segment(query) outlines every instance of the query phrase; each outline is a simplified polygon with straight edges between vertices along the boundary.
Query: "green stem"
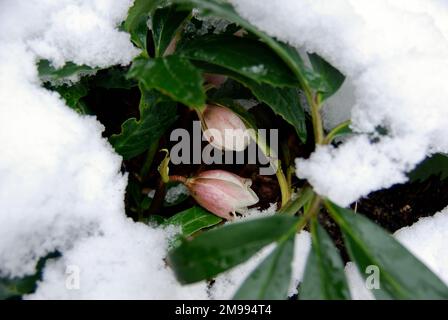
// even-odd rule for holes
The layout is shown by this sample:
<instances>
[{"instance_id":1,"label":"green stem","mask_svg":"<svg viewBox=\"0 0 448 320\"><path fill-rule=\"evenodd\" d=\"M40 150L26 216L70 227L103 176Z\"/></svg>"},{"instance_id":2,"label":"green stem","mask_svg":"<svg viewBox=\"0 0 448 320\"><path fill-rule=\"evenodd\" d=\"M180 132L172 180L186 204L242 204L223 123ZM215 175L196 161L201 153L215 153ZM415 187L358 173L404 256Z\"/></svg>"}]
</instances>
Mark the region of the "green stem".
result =
<instances>
[{"instance_id":1,"label":"green stem","mask_svg":"<svg viewBox=\"0 0 448 320\"><path fill-rule=\"evenodd\" d=\"M351 122L352 121L348 120L344 122L343 122L331 130L325 138L324 140L324 144L330 144L338 134L341 130L349 126Z\"/></svg>"},{"instance_id":2,"label":"green stem","mask_svg":"<svg viewBox=\"0 0 448 320\"><path fill-rule=\"evenodd\" d=\"M276 176L280 187L281 195L281 208L289 201L291 196L289 186L286 178L282 169L280 160L279 160L277 155L273 153L273 152L269 147L263 137L258 134L255 130L249 130L252 135L252 137L257 144L260 149L263 153L269 160L271 167L273 167L276 173Z\"/></svg>"},{"instance_id":3,"label":"green stem","mask_svg":"<svg viewBox=\"0 0 448 320\"><path fill-rule=\"evenodd\" d=\"M321 99L319 94L317 94L313 100L311 97L311 105L310 103L312 119L314 133L315 141L316 144L319 145L324 143L324 133L322 120L320 112L321 103Z\"/></svg>"},{"instance_id":4,"label":"green stem","mask_svg":"<svg viewBox=\"0 0 448 320\"><path fill-rule=\"evenodd\" d=\"M311 218L316 216L319 212L321 206L322 200L317 194L313 194L315 195L311 201L310 205L303 215L303 219L300 220L300 222L297 227L297 232L300 232L306 225Z\"/></svg>"}]
</instances>

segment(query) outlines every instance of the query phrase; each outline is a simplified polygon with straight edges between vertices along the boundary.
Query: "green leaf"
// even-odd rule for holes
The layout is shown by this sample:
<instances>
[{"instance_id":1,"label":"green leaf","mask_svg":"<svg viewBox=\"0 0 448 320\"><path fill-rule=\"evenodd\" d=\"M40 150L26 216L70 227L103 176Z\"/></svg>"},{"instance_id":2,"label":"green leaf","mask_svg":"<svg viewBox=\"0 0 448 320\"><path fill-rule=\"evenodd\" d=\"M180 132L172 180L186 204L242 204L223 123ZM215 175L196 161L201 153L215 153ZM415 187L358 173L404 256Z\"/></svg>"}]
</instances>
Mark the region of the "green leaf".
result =
<instances>
[{"instance_id":1,"label":"green leaf","mask_svg":"<svg viewBox=\"0 0 448 320\"><path fill-rule=\"evenodd\" d=\"M173 2L182 4L184 7L191 8L196 8L200 10L203 15L214 15L228 20L239 25L248 31L256 35L272 49L289 67L293 72L300 83L302 89L308 91L307 86L317 90L322 86L322 82L318 75L317 75L306 67L296 50L274 39L254 26L238 15L231 4L221 0L173 0Z\"/></svg>"},{"instance_id":2,"label":"green leaf","mask_svg":"<svg viewBox=\"0 0 448 320\"><path fill-rule=\"evenodd\" d=\"M152 19L152 26L153 36L155 47L156 57L163 56L171 42L175 37L178 32L182 27L184 23L189 16L191 12L190 10L179 10L177 5L172 5L164 8L158 9L153 13Z\"/></svg>"},{"instance_id":3,"label":"green leaf","mask_svg":"<svg viewBox=\"0 0 448 320\"><path fill-rule=\"evenodd\" d=\"M170 101L166 101L161 95L155 92L148 92L142 91L142 95L140 109L140 119L131 118L125 121L122 125L122 129L120 134L113 135L108 139L116 151L126 160L132 158L142 153L149 148L154 141L158 141L165 131L173 124L177 117L176 112L176 104Z\"/></svg>"},{"instance_id":4,"label":"green leaf","mask_svg":"<svg viewBox=\"0 0 448 320\"><path fill-rule=\"evenodd\" d=\"M135 26L135 28L131 31L130 32L131 39L134 44L139 48L143 50L144 50L146 56L147 52L147 43L148 27L148 23L149 15L147 14L142 14L139 19Z\"/></svg>"},{"instance_id":5,"label":"green leaf","mask_svg":"<svg viewBox=\"0 0 448 320\"><path fill-rule=\"evenodd\" d=\"M346 77L341 73L334 67L317 54L309 54L308 56L311 63L315 72L319 74L321 79L323 83L323 87L320 91L322 94L323 101L328 98L335 93L342 85Z\"/></svg>"},{"instance_id":6,"label":"green leaf","mask_svg":"<svg viewBox=\"0 0 448 320\"><path fill-rule=\"evenodd\" d=\"M125 30L132 34L139 26L141 22L142 17L148 17L151 12L159 5L165 1L162 0L135 0L133 6L129 9L127 18L124 24Z\"/></svg>"},{"instance_id":7,"label":"green leaf","mask_svg":"<svg viewBox=\"0 0 448 320\"><path fill-rule=\"evenodd\" d=\"M348 209L341 208L332 203L327 201L326 206L332 217L342 230L346 247L350 256L356 264L361 273L366 279L368 275L364 272L368 266L375 266L379 267L380 288L371 290L378 299L448 299L448 288L442 281L395 239L380 227L363 216Z\"/></svg>"},{"instance_id":8,"label":"green leaf","mask_svg":"<svg viewBox=\"0 0 448 320\"><path fill-rule=\"evenodd\" d=\"M210 227L215 225L221 222L222 220L221 218L216 216L199 206L195 206L176 214L165 221L163 225L175 225L180 226L182 231L182 235L189 236L202 229Z\"/></svg>"},{"instance_id":9,"label":"green leaf","mask_svg":"<svg viewBox=\"0 0 448 320\"><path fill-rule=\"evenodd\" d=\"M267 46L263 43L254 39L237 37L228 35L209 35L200 37L185 43L181 48L178 48L177 53L190 59L214 64L231 70L255 81L258 83L268 83L274 86L297 86L298 83L293 74L285 63Z\"/></svg>"},{"instance_id":10,"label":"green leaf","mask_svg":"<svg viewBox=\"0 0 448 320\"><path fill-rule=\"evenodd\" d=\"M247 260L254 254L267 245L280 239L293 228L297 222L297 218L277 215L272 217L256 219L250 221L228 224L223 227L217 228L202 234L190 241L184 241L181 245L170 252L168 257L169 263L172 267L179 281L183 283L191 283L211 278Z\"/></svg>"},{"instance_id":11,"label":"green leaf","mask_svg":"<svg viewBox=\"0 0 448 320\"><path fill-rule=\"evenodd\" d=\"M195 67L186 59L175 55L153 59L138 58L134 61L130 70L128 76L138 79L146 89L156 89L170 97L174 100L193 108L201 110L205 105L205 93L202 85L203 81L200 71Z\"/></svg>"},{"instance_id":12,"label":"green leaf","mask_svg":"<svg viewBox=\"0 0 448 320\"><path fill-rule=\"evenodd\" d=\"M54 91L58 92L65 101L68 106L73 109L77 112L81 114L90 114L89 110L87 106L81 99L88 94L88 88L85 83L80 82L70 86L68 85L63 85L53 88Z\"/></svg>"},{"instance_id":13,"label":"green leaf","mask_svg":"<svg viewBox=\"0 0 448 320\"><path fill-rule=\"evenodd\" d=\"M292 125L295 129L297 134L303 143L306 143L307 138L306 121L305 112L301 104L298 90L294 88L277 88L265 83L261 84L239 74L221 67L214 66L206 64L200 64L200 67L207 72L225 75L239 82L249 89L258 100L268 105L276 114L281 116L286 121Z\"/></svg>"},{"instance_id":14,"label":"green leaf","mask_svg":"<svg viewBox=\"0 0 448 320\"><path fill-rule=\"evenodd\" d=\"M441 180L445 180L448 176L448 156L440 153L432 156L426 159L418 165L416 169L409 173L409 177L411 182L424 181L428 179L433 176L438 176Z\"/></svg>"},{"instance_id":15,"label":"green leaf","mask_svg":"<svg viewBox=\"0 0 448 320\"><path fill-rule=\"evenodd\" d=\"M325 230L318 224L314 218L311 223L312 247L309 254L305 271L300 289L299 298L302 300L346 300L350 299L350 295L348 285L345 277L344 266L337 249L334 245L331 239Z\"/></svg>"},{"instance_id":16,"label":"green leaf","mask_svg":"<svg viewBox=\"0 0 448 320\"><path fill-rule=\"evenodd\" d=\"M288 294L292 273L292 263L294 252L295 232L286 239L280 242L275 249L249 276L240 287L233 298L237 300L284 300L288 298Z\"/></svg>"},{"instance_id":17,"label":"green leaf","mask_svg":"<svg viewBox=\"0 0 448 320\"><path fill-rule=\"evenodd\" d=\"M38 71L40 79L44 82L52 82L60 80L64 80L70 77L78 77L95 74L98 68L92 68L88 66L82 65L77 65L71 62L67 62L63 67L58 69L54 68L48 60L40 60L38 63Z\"/></svg>"}]
</instances>

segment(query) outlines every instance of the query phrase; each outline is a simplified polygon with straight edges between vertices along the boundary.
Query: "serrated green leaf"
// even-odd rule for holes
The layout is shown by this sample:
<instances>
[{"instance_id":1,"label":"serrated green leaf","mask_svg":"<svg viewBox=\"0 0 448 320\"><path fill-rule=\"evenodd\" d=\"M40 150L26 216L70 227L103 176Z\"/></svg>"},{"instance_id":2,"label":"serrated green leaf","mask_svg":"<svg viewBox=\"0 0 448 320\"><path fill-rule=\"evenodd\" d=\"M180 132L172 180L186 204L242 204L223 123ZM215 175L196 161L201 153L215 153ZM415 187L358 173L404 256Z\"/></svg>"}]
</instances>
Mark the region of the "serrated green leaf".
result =
<instances>
[{"instance_id":1,"label":"serrated green leaf","mask_svg":"<svg viewBox=\"0 0 448 320\"><path fill-rule=\"evenodd\" d=\"M164 0L135 0L133 6L129 9L127 17L124 26L125 30L132 34L137 27L141 21L142 17L148 17L151 12L157 8L161 4L165 2Z\"/></svg>"},{"instance_id":2,"label":"serrated green leaf","mask_svg":"<svg viewBox=\"0 0 448 320\"><path fill-rule=\"evenodd\" d=\"M165 221L163 225L175 225L180 226L182 231L182 235L189 236L202 229L210 227L215 225L221 222L222 220L221 218L216 216L199 206L195 206L176 214Z\"/></svg>"},{"instance_id":3,"label":"serrated green leaf","mask_svg":"<svg viewBox=\"0 0 448 320\"><path fill-rule=\"evenodd\" d=\"M175 37L180 28L184 25L183 24L189 16L191 12L190 10L179 10L178 5L173 5L155 10L152 18L152 27L156 56L157 57L163 56L171 42Z\"/></svg>"},{"instance_id":4,"label":"serrated green leaf","mask_svg":"<svg viewBox=\"0 0 448 320\"><path fill-rule=\"evenodd\" d=\"M323 100L327 99L339 90L345 80L345 76L338 70L330 64L317 54L309 54L309 59L312 65L315 72L319 74L321 79L324 84L323 88L321 90Z\"/></svg>"},{"instance_id":5,"label":"serrated green leaf","mask_svg":"<svg viewBox=\"0 0 448 320\"><path fill-rule=\"evenodd\" d=\"M165 94L174 100L195 109L202 110L205 105L205 92L202 85L203 81L200 71L186 59L175 55L153 59L138 58L134 62L127 76L138 79L147 90L155 89Z\"/></svg>"},{"instance_id":6,"label":"serrated green leaf","mask_svg":"<svg viewBox=\"0 0 448 320\"><path fill-rule=\"evenodd\" d=\"M181 4L186 8L196 8L200 10L203 15L212 15L221 17L239 25L257 36L271 48L289 67L293 72L303 89L306 86L319 91L322 85L320 77L311 70L306 67L296 50L287 45L276 40L260 30L238 15L231 4L225 1L217 0L173 0L173 2Z\"/></svg>"},{"instance_id":7,"label":"serrated green leaf","mask_svg":"<svg viewBox=\"0 0 448 320\"><path fill-rule=\"evenodd\" d=\"M66 79L72 77L82 76L95 74L98 68L92 68L88 66L82 65L77 65L71 62L67 62L63 67L58 69L54 68L48 60L40 60L38 63L38 71L40 79L44 82L55 82Z\"/></svg>"},{"instance_id":8,"label":"serrated green leaf","mask_svg":"<svg viewBox=\"0 0 448 320\"><path fill-rule=\"evenodd\" d=\"M266 218L262 218L244 222L229 224L204 233L190 241L185 241L179 246L171 251L168 257L169 263L173 269L179 281L183 283L191 283L211 278L247 260L254 254L265 246L280 239L292 229L297 222L297 218L277 215Z\"/></svg>"},{"instance_id":9,"label":"serrated green leaf","mask_svg":"<svg viewBox=\"0 0 448 320\"><path fill-rule=\"evenodd\" d=\"M300 288L299 299L304 300L346 300L350 299L350 295L348 285L345 277L344 266L337 249L334 245L331 239L325 230L313 219L311 223L312 247L309 253L306 267L302 283Z\"/></svg>"},{"instance_id":10,"label":"serrated green leaf","mask_svg":"<svg viewBox=\"0 0 448 320\"><path fill-rule=\"evenodd\" d=\"M440 153L427 158L416 167L412 172L408 174L411 182L424 181L428 179L433 176L438 176L441 180L445 180L448 176L448 156Z\"/></svg>"},{"instance_id":11,"label":"serrated green leaf","mask_svg":"<svg viewBox=\"0 0 448 320\"><path fill-rule=\"evenodd\" d=\"M369 276L365 272L368 266L375 266L379 269L380 285L379 289L371 289L377 299L448 299L448 287L431 271L402 245L383 229L360 214L356 214L352 210L340 208L327 200L326 206L332 217L342 230L346 247L351 258L356 264L360 272L365 278Z\"/></svg>"},{"instance_id":12,"label":"serrated green leaf","mask_svg":"<svg viewBox=\"0 0 448 320\"><path fill-rule=\"evenodd\" d=\"M140 108L140 119L131 118L125 121L122 125L122 129L120 134L113 135L108 139L117 153L123 156L124 160L132 158L142 153L150 147L154 141L158 141L163 134L175 121L177 117L176 112L176 104L171 101L164 101L162 97L156 92L148 92L142 91L142 100Z\"/></svg>"},{"instance_id":13,"label":"serrated green leaf","mask_svg":"<svg viewBox=\"0 0 448 320\"><path fill-rule=\"evenodd\" d=\"M58 92L65 101L68 106L73 109L80 114L89 114L89 110L87 106L81 99L87 95L89 90L85 83L80 82L70 86L68 85L63 85L53 88L54 91Z\"/></svg>"},{"instance_id":14,"label":"serrated green leaf","mask_svg":"<svg viewBox=\"0 0 448 320\"><path fill-rule=\"evenodd\" d=\"M292 263L294 252L295 232L286 239L280 242L272 253L260 263L252 273L245 280L236 293L233 299L240 300L284 300L288 298L288 293L291 281L292 273Z\"/></svg>"},{"instance_id":15,"label":"serrated green leaf","mask_svg":"<svg viewBox=\"0 0 448 320\"><path fill-rule=\"evenodd\" d=\"M136 24L134 29L130 32L131 40L137 47L143 50L145 56L146 54L147 57L147 39L149 28L148 30L148 25L149 15L147 14L142 14Z\"/></svg>"},{"instance_id":16,"label":"serrated green leaf","mask_svg":"<svg viewBox=\"0 0 448 320\"><path fill-rule=\"evenodd\" d=\"M298 83L293 74L285 63L267 46L263 43L254 39L237 37L228 35L208 35L186 42L182 47L178 49L177 53L190 59L214 64L231 70L255 81L258 83L268 83L274 86L297 86Z\"/></svg>"}]
</instances>

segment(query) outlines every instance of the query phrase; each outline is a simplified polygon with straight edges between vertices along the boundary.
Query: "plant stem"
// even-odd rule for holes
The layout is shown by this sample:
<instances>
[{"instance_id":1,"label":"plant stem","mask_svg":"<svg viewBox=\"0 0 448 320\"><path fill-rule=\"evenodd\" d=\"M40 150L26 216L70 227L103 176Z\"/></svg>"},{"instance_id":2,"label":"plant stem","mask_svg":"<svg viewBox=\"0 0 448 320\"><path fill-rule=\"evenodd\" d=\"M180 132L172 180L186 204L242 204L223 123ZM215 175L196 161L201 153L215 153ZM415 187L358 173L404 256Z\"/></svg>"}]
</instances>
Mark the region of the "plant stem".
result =
<instances>
[{"instance_id":1,"label":"plant stem","mask_svg":"<svg viewBox=\"0 0 448 320\"><path fill-rule=\"evenodd\" d=\"M324 140L324 144L330 144L341 130L349 126L351 122L352 121L348 120L346 121L341 123L330 131L327 135Z\"/></svg>"},{"instance_id":2,"label":"plant stem","mask_svg":"<svg viewBox=\"0 0 448 320\"><path fill-rule=\"evenodd\" d=\"M320 113L321 101L320 94L316 94L315 97L310 99L312 101L307 101L310 103L313 127L314 132L315 142L318 146L319 145L324 143L324 133L321 115Z\"/></svg>"},{"instance_id":3,"label":"plant stem","mask_svg":"<svg viewBox=\"0 0 448 320\"><path fill-rule=\"evenodd\" d=\"M252 137L257 144L260 149L269 161L270 166L274 168L278 182L280 187L281 195L281 208L289 201L291 196L289 186L286 178L282 169L280 160L279 160L277 155L271 150L262 136L255 132L255 130L249 130L252 135Z\"/></svg>"},{"instance_id":4,"label":"plant stem","mask_svg":"<svg viewBox=\"0 0 448 320\"><path fill-rule=\"evenodd\" d=\"M305 212L297 227L297 232L300 232L306 225L310 219L318 214L321 206L322 200L319 195L315 194L314 195L314 196L309 207L308 208Z\"/></svg>"},{"instance_id":5,"label":"plant stem","mask_svg":"<svg viewBox=\"0 0 448 320\"><path fill-rule=\"evenodd\" d=\"M169 181L172 182L179 182L183 184L185 184L187 180L187 178L183 176L177 175L172 175L170 176L169 177Z\"/></svg>"},{"instance_id":6,"label":"plant stem","mask_svg":"<svg viewBox=\"0 0 448 320\"><path fill-rule=\"evenodd\" d=\"M284 207L286 204L290 199L290 191L288 183L286 178L281 167L280 161L278 159L278 166L276 174L278 182L280 187L281 193L281 198L282 196L281 203L282 201L281 207Z\"/></svg>"}]
</instances>

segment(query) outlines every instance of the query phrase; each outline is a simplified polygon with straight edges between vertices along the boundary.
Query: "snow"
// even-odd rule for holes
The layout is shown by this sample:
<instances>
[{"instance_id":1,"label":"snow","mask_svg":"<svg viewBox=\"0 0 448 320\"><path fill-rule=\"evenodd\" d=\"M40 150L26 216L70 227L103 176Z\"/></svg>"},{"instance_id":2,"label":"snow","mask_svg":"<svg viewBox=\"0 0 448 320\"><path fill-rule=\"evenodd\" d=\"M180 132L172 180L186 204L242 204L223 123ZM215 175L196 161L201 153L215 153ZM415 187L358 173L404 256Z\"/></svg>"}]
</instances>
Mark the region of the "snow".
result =
<instances>
[{"instance_id":1,"label":"snow","mask_svg":"<svg viewBox=\"0 0 448 320\"><path fill-rule=\"evenodd\" d=\"M402 228L394 233L394 237L429 268L443 281L448 285L448 244L447 240L448 220L448 207L431 217L423 218L411 226ZM355 265L349 261L345 269L353 299L357 300L374 299L373 293L364 286L364 281Z\"/></svg>"},{"instance_id":2,"label":"snow","mask_svg":"<svg viewBox=\"0 0 448 320\"><path fill-rule=\"evenodd\" d=\"M98 299L208 299L207 284L203 282L194 285L182 286L178 283L171 269L165 265L164 258L168 249L168 239L170 232L165 230L149 228L144 225L128 221L121 225L121 229L106 236L93 237L77 242L76 246L59 259L46 266L43 281L39 286L37 292L25 298L30 299ZM66 287L67 277L67 266L75 266L79 273L79 289Z\"/></svg>"},{"instance_id":3,"label":"snow","mask_svg":"<svg viewBox=\"0 0 448 320\"><path fill-rule=\"evenodd\" d=\"M347 82L338 96L329 100L324 109L324 118L328 128L333 127L340 121L346 120L349 113L354 131L360 133L361 138L351 138L345 142L343 150L336 150L330 146L320 147L309 160L300 159L296 161L298 177L309 179L319 193L330 198L343 207L373 191L406 181L405 173L409 171L427 155L436 152L448 152L448 128L445 123L448 118L446 80L448 76L448 2L440 0L284 0L275 1L231 0L238 12L262 30L301 49L320 54L347 76ZM387 129L387 136L375 134L377 127Z\"/></svg>"}]
</instances>

